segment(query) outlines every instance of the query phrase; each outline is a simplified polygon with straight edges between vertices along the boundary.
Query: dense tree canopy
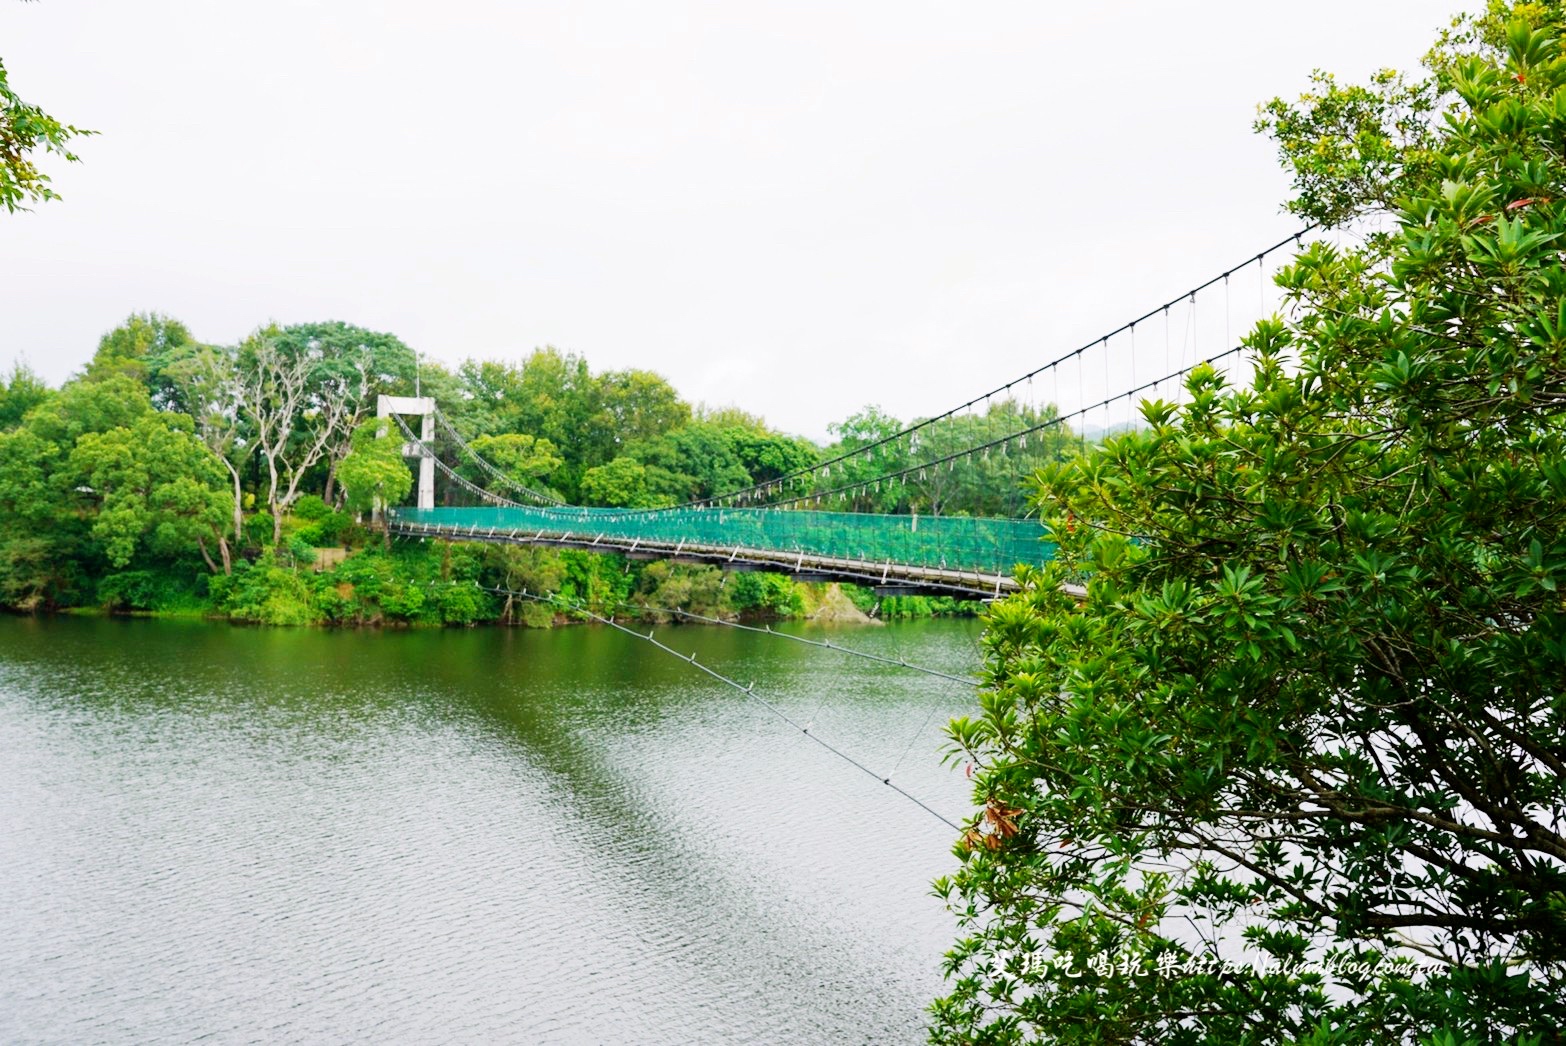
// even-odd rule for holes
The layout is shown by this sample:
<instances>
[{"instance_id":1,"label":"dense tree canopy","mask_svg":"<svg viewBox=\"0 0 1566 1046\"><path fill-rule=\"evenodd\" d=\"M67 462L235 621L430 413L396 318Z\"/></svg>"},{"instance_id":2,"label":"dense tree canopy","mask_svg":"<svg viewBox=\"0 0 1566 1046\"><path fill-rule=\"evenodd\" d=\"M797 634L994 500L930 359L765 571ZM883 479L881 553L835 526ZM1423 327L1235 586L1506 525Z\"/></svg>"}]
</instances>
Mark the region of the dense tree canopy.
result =
<instances>
[{"instance_id":1,"label":"dense tree canopy","mask_svg":"<svg viewBox=\"0 0 1566 1046\"><path fill-rule=\"evenodd\" d=\"M146 414L133 425L84 435L75 443L64 473L76 492L95 507L92 535L104 545L104 557L115 569L128 565L144 542L151 552L179 552L194 543L206 557L208 546L222 547L226 563L225 530L231 513L225 476L219 463L194 435L191 420L182 414Z\"/></svg>"},{"instance_id":2,"label":"dense tree canopy","mask_svg":"<svg viewBox=\"0 0 1566 1046\"><path fill-rule=\"evenodd\" d=\"M990 614L982 714L950 724L956 757L970 763L983 812L959 844L962 869L939 885L968 932L949 957L952 991L934 1007L936 1042L1361 1043L1560 1042L1566 1020L1566 522L1566 74L1559 4L1500 5L1445 36L1421 82L1383 76L1364 89L1322 80L1300 103L1273 103L1263 117L1297 175L1299 212L1329 223L1370 213L1390 222L1362 251L1310 246L1280 278L1298 306L1292 322L1265 321L1245 341L1258 366L1252 386L1231 388L1207 368L1190 377L1190 405L1146 404L1146 428L1038 474L1035 499L1060 556ZM1061 589L1067 579L1087 582L1082 603Z\"/></svg>"},{"instance_id":3,"label":"dense tree canopy","mask_svg":"<svg viewBox=\"0 0 1566 1046\"><path fill-rule=\"evenodd\" d=\"M830 449L777 431L738 407L692 409L663 378L643 370L592 371L580 357L545 348L513 362L467 361L454 371L416 358L399 338L337 321L259 328L236 345L207 344L172 317L140 312L103 336L88 367L56 391L19 364L0 388L0 461L10 463L0 485L0 603L25 609L95 603L112 607L199 606L210 597L242 616L285 623L383 612L413 616L433 612L413 598L374 598L375 611L328 594L309 597L296 572L316 559L312 549L364 540L364 520L379 506L402 504L412 493L401 431L373 419L377 396L422 393L436 398L442 417L431 446L445 470L498 494L526 497L520 486L578 504L655 510L793 476L767 496L809 494L813 484L841 484L935 452L904 438L817 477L816 462L842 452L865 426L851 418ZM1040 439L1027 452L959 462L929 480L941 493L933 499L915 479L849 498L827 498L827 508L951 513L1020 510L1016 481L1051 443ZM951 446L1037 419L1009 402L946 429ZM749 586L713 588L735 613L796 605L787 592ZM678 570L653 573L648 601L707 591L714 579L695 582ZM442 482L437 494L446 504L475 504L479 497L459 482ZM883 436L897 432L902 423L871 408L861 419ZM569 577L540 556L528 569L536 581ZM444 617L471 621L475 607L452 602L438 611ZM619 582L603 591L634 594ZM508 577L516 556L502 556Z\"/></svg>"},{"instance_id":4,"label":"dense tree canopy","mask_svg":"<svg viewBox=\"0 0 1566 1046\"><path fill-rule=\"evenodd\" d=\"M186 409L179 399L179 391L169 371L182 357L197 347L184 323L156 313L132 314L126 322L103 336L85 374L90 381L100 381L116 375L128 377L147 386L156 405L174 410Z\"/></svg>"}]
</instances>

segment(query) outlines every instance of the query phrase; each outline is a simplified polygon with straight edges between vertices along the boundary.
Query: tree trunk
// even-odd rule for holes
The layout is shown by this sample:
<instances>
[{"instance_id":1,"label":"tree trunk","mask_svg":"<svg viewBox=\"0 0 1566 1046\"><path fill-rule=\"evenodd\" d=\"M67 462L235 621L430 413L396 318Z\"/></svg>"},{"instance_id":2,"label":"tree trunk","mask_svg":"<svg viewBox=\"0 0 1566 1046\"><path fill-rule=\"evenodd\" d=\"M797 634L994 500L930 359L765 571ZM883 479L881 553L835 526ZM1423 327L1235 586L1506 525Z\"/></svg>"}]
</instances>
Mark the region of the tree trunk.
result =
<instances>
[{"instance_id":1,"label":"tree trunk","mask_svg":"<svg viewBox=\"0 0 1566 1046\"><path fill-rule=\"evenodd\" d=\"M212 573L217 573L219 569L218 565L215 563L208 552L204 539L198 535L196 540L202 557Z\"/></svg>"},{"instance_id":2,"label":"tree trunk","mask_svg":"<svg viewBox=\"0 0 1566 1046\"><path fill-rule=\"evenodd\" d=\"M278 501L278 495L279 479L275 457L268 455L267 460L269 477L268 496L268 506L273 516L274 528L272 543L274 550L280 540L282 523L282 511Z\"/></svg>"},{"instance_id":3,"label":"tree trunk","mask_svg":"<svg viewBox=\"0 0 1566 1046\"><path fill-rule=\"evenodd\" d=\"M240 471L225 459L225 463L230 471L233 487L233 522L235 542L236 547L242 547L244 541L243 494ZM225 559L225 567L229 562L226 545L224 545ZM226 568L225 573L229 572Z\"/></svg>"},{"instance_id":4,"label":"tree trunk","mask_svg":"<svg viewBox=\"0 0 1566 1046\"><path fill-rule=\"evenodd\" d=\"M323 499L328 506L335 508L334 494L336 487L336 472L340 459L334 455L329 460L328 470L324 488Z\"/></svg>"}]
</instances>

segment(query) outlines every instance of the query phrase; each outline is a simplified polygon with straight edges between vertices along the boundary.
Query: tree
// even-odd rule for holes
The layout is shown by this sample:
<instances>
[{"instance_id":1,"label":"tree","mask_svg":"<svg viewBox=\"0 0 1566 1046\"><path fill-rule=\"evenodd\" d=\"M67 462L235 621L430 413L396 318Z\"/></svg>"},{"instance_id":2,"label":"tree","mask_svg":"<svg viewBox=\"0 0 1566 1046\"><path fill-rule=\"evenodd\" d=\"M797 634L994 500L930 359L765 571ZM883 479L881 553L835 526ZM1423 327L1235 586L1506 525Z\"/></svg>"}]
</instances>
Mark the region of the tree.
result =
<instances>
[{"instance_id":1,"label":"tree","mask_svg":"<svg viewBox=\"0 0 1566 1046\"><path fill-rule=\"evenodd\" d=\"M840 422L829 424L828 431L838 439L823 452L822 461L851 455L813 477L813 489L823 491L858 483L871 482L878 476L903 469L909 464L909 442L905 439L892 439L905 427L902 421L886 413L878 405L869 405ZM906 506L907 492L905 486L888 483L878 490L872 486L858 491L842 506L857 511L892 513Z\"/></svg>"},{"instance_id":2,"label":"tree","mask_svg":"<svg viewBox=\"0 0 1566 1046\"><path fill-rule=\"evenodd\" d=\"M285 353L318 361L310 378L314 409L326 415L335 410L340 416L338 436L326 449L327 471L323 496L328 503L334 503L337 465L350 450L349 434L375 410L378 395L412 388L416 366L414 351L393 334L374 332L338 321L292 325L278 333L276 340Z\"/></svg>"},{"instance_id":3,"label":"tree","mask_svg":"<svg viewBox=\"0 0 1566 1046\"><path fill-rule=\"evenodd\" d=\"M689 423L692 417L691 406L679 398L678 393L661 375L645 370L629 369L604 373L597 379L603 411L607 416L616 448L654 438Z\"/></svg>"},{"instance_id":4,"label":"tree","mask_svg":"<svg viewBox=\"0 0 1566 1046\"><path fill-rule=\"evenodd\" d=\"M228 473L231 486L232 534L236 543L242 542L244 533L243 502L243 472L256 450L255 440L247 438L247 420L241 409L240 382L237 350L191 343L172 355L163 371L193 420L196 434Z\"/></svg>"},{"instance_id":5,"label":"tree","mask_svg":"<svg viewBox=\"0 0 1566 1046\"><path fill-rule=\"evenodd\" d=\"M582 505L633 508L655 508L672 507L677 501L667 494L658 494L653 491L649 475L655 468L644 465L630 457L619 457L606 464L589 469L584 473L580 485L580 497Z\"/></svg>"},{"instance_id":6,"label":"tree","mask_svg":"<svg viewBox=\"0 0 1566 1046\"><path fill-rule=\"evenodd\" d=\"M734 428L729 430L729 436L741 465L749 474L753 483L764 483L807 469L820 459L820 451L815 445L804 439L780 434L763 429Z\"/></svg>"},{"instance_id":7,"label":"tree","mask_svg":"<svg viewBox=\"0 0 1566 1046\"><path fill-rule=\"evenodd\" d=\"M141 383L121 374L102 381L90 382L79 378L68 382L57 392L31 410L25 418L24 428L66 453L81 435L91 432L105 432L115 428L130 426L153 409L147 390Z\"/></svg>"},{"instance_id":8,"label":"tree","mask_svg":"<svg viewBox=\"0 0 1566 1046\"><path fill-rule=\"evenodd\" d=\"M231 565L224 535L231 509L225 476L217 459L194 435L191 419L180 414L161 413L144 416L132 426L83 435L72 449L64 475L68 483L97 507L91 533L103 544L105 558L114 568L124 568L144 545L151 553L176 554L195 545L210 570L227 572ZM222 568L211 558L207 545L209 538L220 549Z\"/></svg>"},{"instance_id":9,"label":"tree","mask_svg":"<svg viewBox=\"0 0 1566 1046\"><path fill-rule=\"evenodd\" d=\"M33 370L18 360L13 365L8 379L0 383L0 431L12 430L19 426L28 412L48 399L52 391Z\"/></svg>"},{"instance_id":10,"label":"tree","mask_svg":"<svg viewBox=\"0 0 1566 1046\"><path fill-rule=\"evenodd\" d=\"M627 455L646 466L659 468L661 483L649 485L651 493L670 497L676 503L745 487L751 484L751 476L740 459L730 429L712 423L698 421L657 438L628 448Z\"/></svg>"},{"instance_id":11,"label":"tree","mask_svg":"<svg viewBox=\"0 0 1566 1046\"><path fill-rule=\"evenodd\" d=\"M324 351L319 344L283 339L275 326L256 331L239 346L237 393L239 408L249 424L258 451L267 468L267 504L273 517L273 546L280 541L284 514L301 492L300 485L308 471L327 455L337 439L348 431L345 426L354 409L351 397L340 384L328 383L324 388L313 381L322 366Z\"/></svg>"},{"instance_id":12,"label":"tree","mask_svg":"<svg viewBox=\"0 0 1566 1046\"><path fill-rule=\"evenodd\" d=\"M60 198L50 186L50 178L36 165L39 152L56 154L68 162L75 162L79 159L69 148L70 139L97 133L59 122L39 108L22 100L11 87L5 67L0 62L0 204L10 213L28 209L26 204Z\"/></svg>"},{"instance_id":13,"label":"tree","mask_svg":"<svg viewBox=\"0 0 1566 1046\"><path fill-rule=\"evenodd\" d=\"M173 360L196 344L185 324L159 313L133 313L123 324L104 335L84 374L87 381L100 381L115 375L123 375L146 385L155 405L164 409L185 410L185 405L179 401L177 388L164 372Z\"/></svg>"},{"instance_id":14,"label":"tree","mask_svg":"<svg viewBox=\"0 0 1566 1046\"><path fill-rule=\"evenodd\" d=\"M476 454L483 458L513 480L524 485L533 484L549 476L561 467L563 460L557 448L550 441L523 434L504 434L478 437L470 445ZM463 471L473 471L469 478L482 485L489 478L476 471L476 466L467 465Z\"/></svg>"},{"instance_id":15,"label":"tree","mask_svg":"<svg viewBox=\"0 0 1566 1046\"><path fill-rule=\"evenodd\" d=\"M351 450L339 466L339 474L350 508L356 511L380 512L404 498L412 488L412 474L402 456L402 440L378 419L368 419L354 429L351 439ZM382 517L383 540L389 548L389 532Z\"/></svg>"},{"instance_id":16,"label":"tree","mask_svg":"<svg viewBox=\"0 0 1566 1046\"><path fill-rule=\"evenodd\" d=\"M1232 389L1208 367L1191 375L1189 405L1145 404L1146 428L1037 473L1036 502L1058 556L988 614L982 713L950 724L954 755L970 764L981 812L957 844L962 868L937 884L966 931L947 959L952 991L933 1008L935 1042L1560 1042L1566 1016L1566 718L1566 275L1558 254L1566 232L1566 74L1559 4L1496 7L1444 38L1418 86L1391 79L1272 105L1270 125L1298 176L1300 212L1328 221L1393 205L1394 230L1353 252L1314 244L1282 275L1298 319L1263 322L1245 341L1258 366L1252 386ZM1399 136L1411 92L1430 101L1428 127ZM1061 588L1068 579L1087 584L1080 603Z\"/></svg>"},{"instance_id":17,"label":"tree","mask_svg":"<svg viewBox=\"0 0 1566 1046\"><path fill-rule=\"evenodd\" d=\"M27 428L0 433L0 518L7 523L0 531L0 597L7 606L30 611L58 604L74 585L77 572L70 552L76 522L67 508L65 494L51 480L50 465L59 458L59 448Z\"/></svg>"}]
</instances>

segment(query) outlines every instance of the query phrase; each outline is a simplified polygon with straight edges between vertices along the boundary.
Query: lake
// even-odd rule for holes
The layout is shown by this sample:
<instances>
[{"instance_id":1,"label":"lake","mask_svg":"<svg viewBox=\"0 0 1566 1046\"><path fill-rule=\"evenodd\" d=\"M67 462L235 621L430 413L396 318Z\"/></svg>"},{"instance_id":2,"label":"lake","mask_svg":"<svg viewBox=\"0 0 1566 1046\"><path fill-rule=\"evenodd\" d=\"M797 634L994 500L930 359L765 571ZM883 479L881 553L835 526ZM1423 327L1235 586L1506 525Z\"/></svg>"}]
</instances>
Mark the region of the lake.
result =
<instances>
[{"instance_id":1,"label":"lake","mask_svg":"<svg viewBox=\"0 0 1566 1046\"><path fill-rule=\"evenodd\" d=\"M929 883L953 868L954 830L778 720L763 706L639 640L603 627L405 631L262 630L186 621L0 618L0 1042L205 1042L916 1043L924 1040L925 1005L943 989L938 965L956 930ZM973 688L765 635L709 626L660 626L659 639L744 683L811 730L956 821L970 809L967 781L940 761L943 722L973 706ZM978 622L959 620L828 631L795 624L789 630L962 674L978 667Z\"/></svg>"}]
</instances>

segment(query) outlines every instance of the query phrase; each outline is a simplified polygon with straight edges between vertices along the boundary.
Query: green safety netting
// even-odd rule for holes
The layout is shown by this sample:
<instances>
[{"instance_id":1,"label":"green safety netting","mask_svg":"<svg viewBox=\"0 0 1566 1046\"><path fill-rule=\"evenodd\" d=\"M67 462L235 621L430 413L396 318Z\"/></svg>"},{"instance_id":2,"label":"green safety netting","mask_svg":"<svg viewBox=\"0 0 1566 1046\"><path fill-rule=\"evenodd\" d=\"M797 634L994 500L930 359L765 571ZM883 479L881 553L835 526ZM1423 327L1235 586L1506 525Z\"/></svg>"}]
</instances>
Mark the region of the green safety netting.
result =
<instances>
[{"instance_id":1,"label":"green safety netting","mask_svg":"<svg viewBox=\"0 0 1566 1046\"><path fill-rule=\"evenodd\" d=\"M515 508L477 508L395 509L390 513L395 522L516 533L529 538L539 533L677 545L756 549L957 570L1009 573L1017 563L1041 564L1051 557L1054 546L1042 540L1042 529L1036 520L895 515L797 510L709 508L637 512L613 509L519 507Z\"/></svg>"}]
</instances>

